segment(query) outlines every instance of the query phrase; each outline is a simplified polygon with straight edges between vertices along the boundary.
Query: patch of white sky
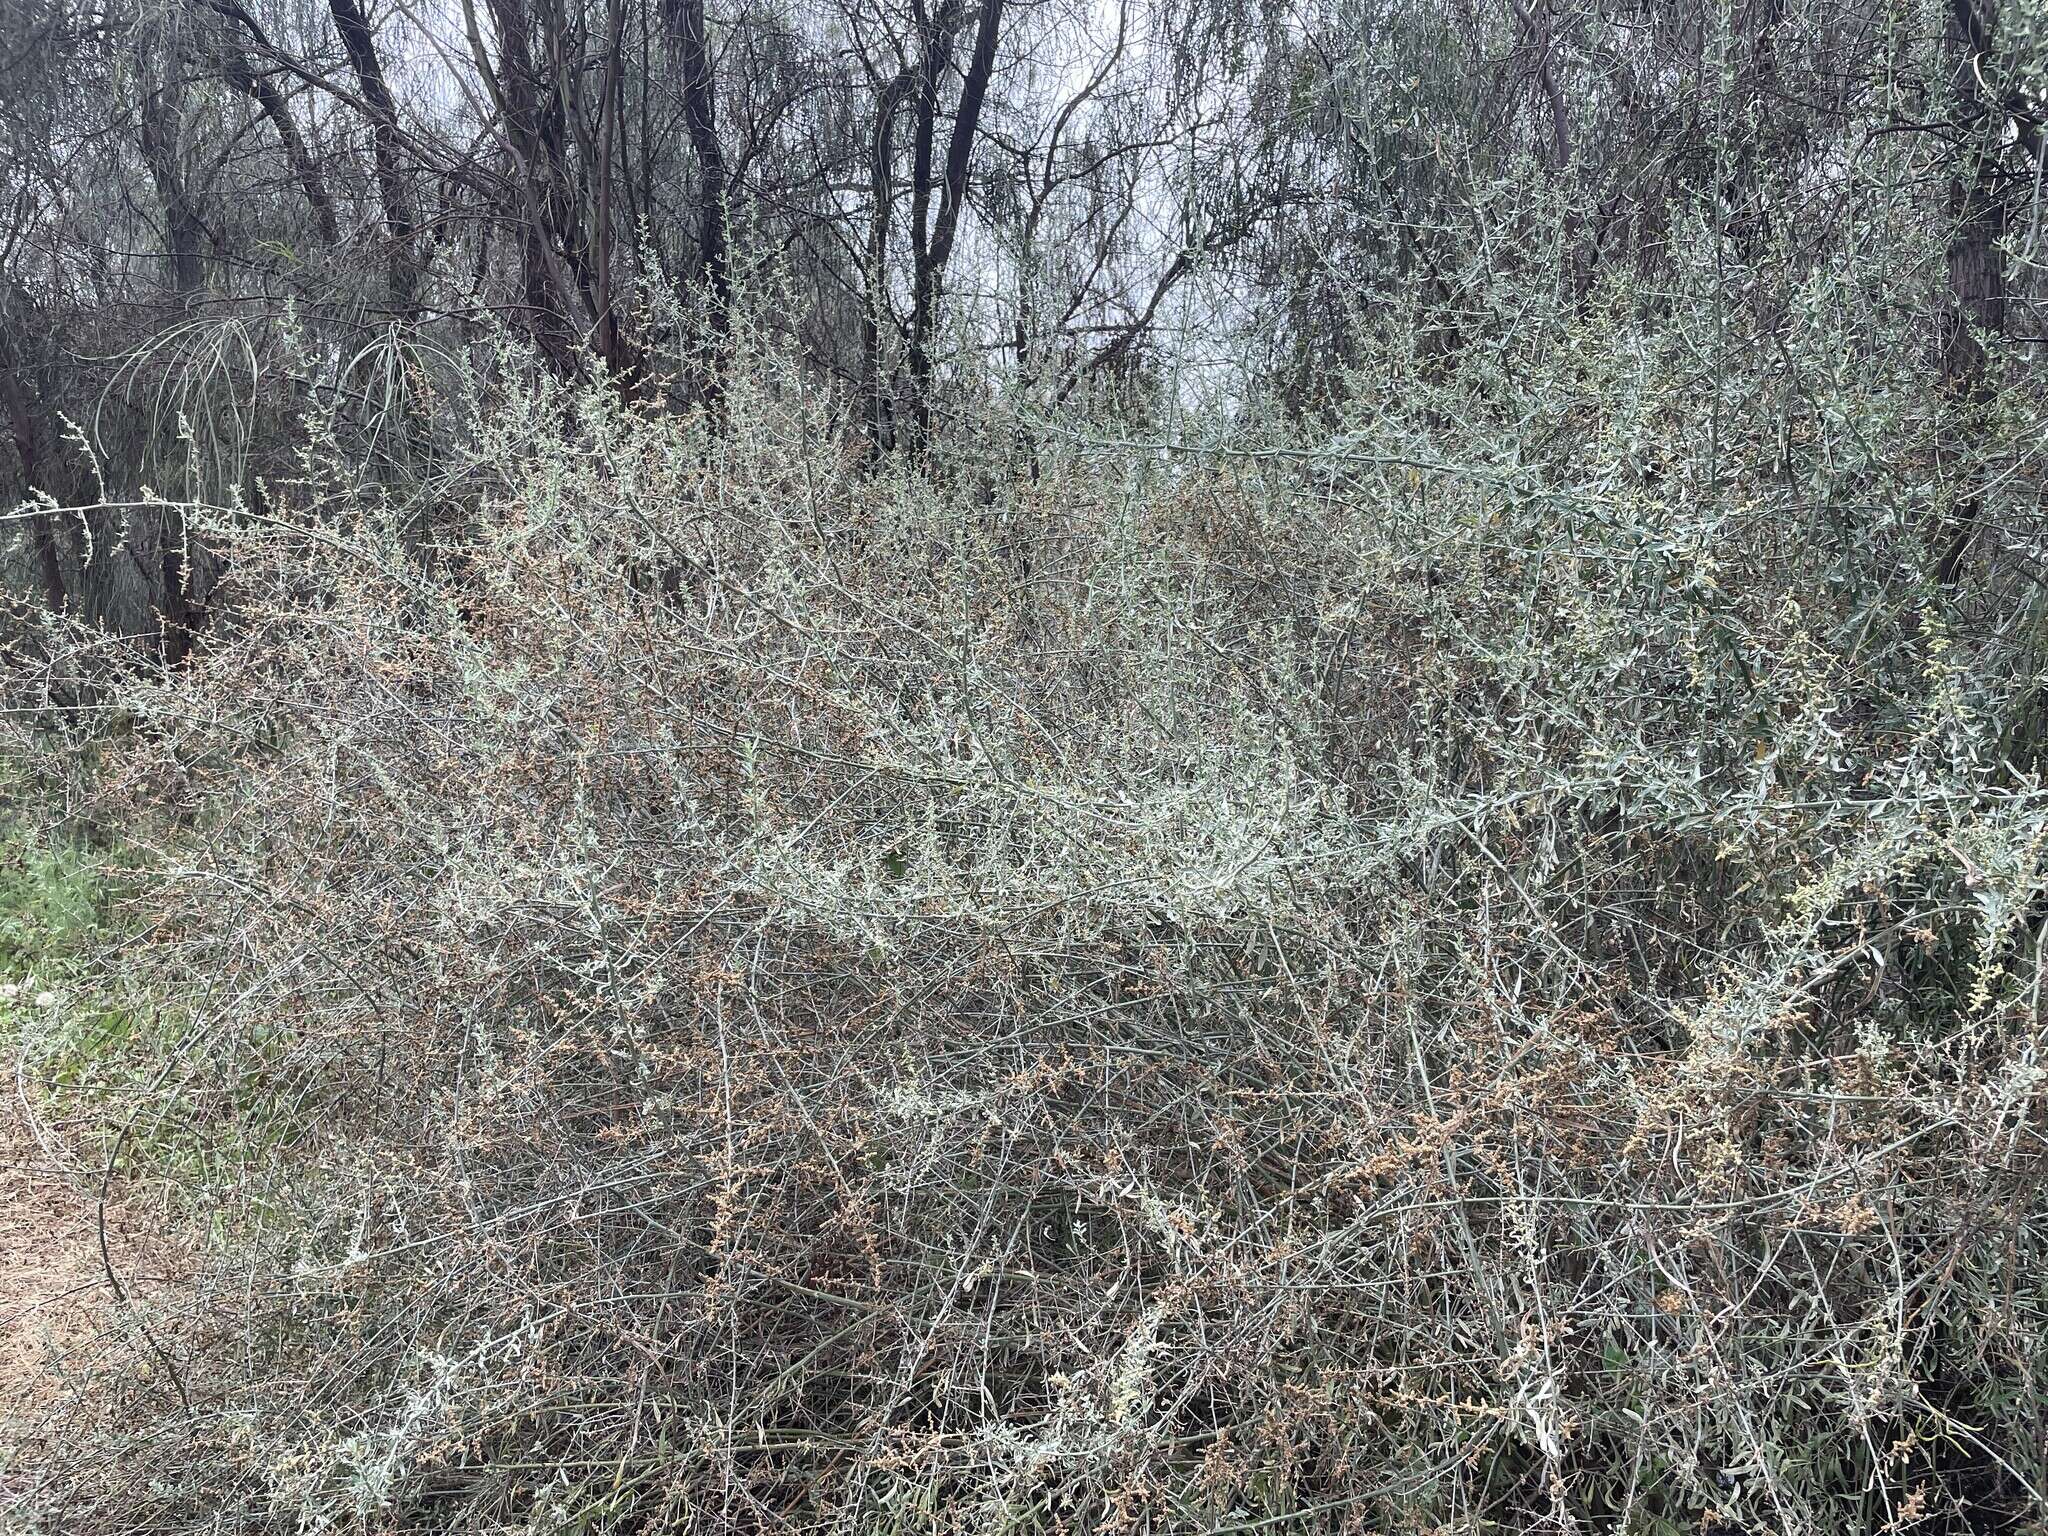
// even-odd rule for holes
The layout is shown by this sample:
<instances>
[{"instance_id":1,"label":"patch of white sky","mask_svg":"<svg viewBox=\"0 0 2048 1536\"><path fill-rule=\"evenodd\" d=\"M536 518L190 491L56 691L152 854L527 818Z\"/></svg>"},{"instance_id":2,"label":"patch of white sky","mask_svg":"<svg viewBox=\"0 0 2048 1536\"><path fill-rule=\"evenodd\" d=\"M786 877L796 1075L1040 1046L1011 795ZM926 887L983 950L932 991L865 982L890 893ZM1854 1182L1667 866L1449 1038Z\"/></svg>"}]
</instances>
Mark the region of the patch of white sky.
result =
<instances>
[{"instance_id":1,"label":"patch of white sky","mask_svg":"<svg viewBox=\"0 0 2048 1536\"><path fill-rule=\"evenodd\" d=\"M1219 60L1182 46L1176 69L1170 25L1188 26L1191 8L1163 0L1009 0L1000 51L947 283L949 327L958 346L979 350L1012 351L1020 308L1037 319L1033 347L1083 356L1143 313L1161 279L1186 249L1202 241L1193 211L1203 200L1202 176L1217 174L1246 125L1246 82ZM460 151L488 118L468 34L471 16L487 54L497 49L489 9L481 0L384 0L373 9L386 68L408 130ZM1197 257L1156 308L1147 331L1148 348L1173 376L1172 394L1190 400L1235 392L1256 339L1255 314L1221 268ZM864 80L861 52L882 72L901 67L915 37L909 5L807 0L771 5L708 5L717 72L740 25L768 17L809 37L822 55L845 60L849 79ZM324 0L266 0L265 13L318 49L329 42ZM870 201L863 175L832 187L830 194L849 229L866 229ZM1020 200L1044 193L1049 168L1053 186L1030 249L1024 241ZM908 181L899 168L892 250L907 251ZM975 16L971 10L953 62L953 92L968 56ZM897 304L907 306L907 261L893 262ZM908 148L907 122L898 126L899 153ZM865 164L866 144L845 147ZM1092 178L1080 169L1102 159Z\"/></svg>"}]
</instances>

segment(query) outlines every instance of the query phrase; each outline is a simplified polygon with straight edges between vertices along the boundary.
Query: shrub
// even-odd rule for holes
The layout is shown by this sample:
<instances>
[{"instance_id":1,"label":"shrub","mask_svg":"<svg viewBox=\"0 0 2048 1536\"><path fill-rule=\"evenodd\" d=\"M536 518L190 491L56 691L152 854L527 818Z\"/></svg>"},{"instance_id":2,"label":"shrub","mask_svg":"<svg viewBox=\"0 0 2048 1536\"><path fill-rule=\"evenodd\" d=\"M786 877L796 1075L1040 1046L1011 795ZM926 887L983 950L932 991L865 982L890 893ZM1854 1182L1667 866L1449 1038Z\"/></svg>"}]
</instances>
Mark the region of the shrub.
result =
<instances>
[{"instance_id":1,"label":"shrub","mask_svg":"<svg viewBox=\"0 0 2048 1536\"><path fill-rule=\"evenodd\" d=\"M190 1010L152 1114L197 1125L261 1113L273 1132L187 1190L223 1233L177 1342L186 1407L162 1377L122 1382L134 1432L90 1437L49 1487L52 1520L78 1530L908 1530L1991 1529L2040 1516L2043 1345L2041 607L2003 555L2037 525L2039 463L2020 400L1959 470L1926 379L1847 301L1855 274L1796 301L1783 354L1726 348L1702 385L1703 314L1633 304L1483 329L1456 375L1389 347L1369 401L1330 430L1192 424L1154 443L1088 422L990 420L952 434L929 465L864 468L838 449L814 389L772 361L734 370L717 422L550 391L480 397L428 549L403 508L308 482L263 518L217 514L234 615L184 668L131 680L89 785L93 810L154 850L136 980ZM1998 539L1962 591L1933 580L1944 487L1995 464ZM65 772L65 731L20 745Z\"/></svg>"}]
</instances>

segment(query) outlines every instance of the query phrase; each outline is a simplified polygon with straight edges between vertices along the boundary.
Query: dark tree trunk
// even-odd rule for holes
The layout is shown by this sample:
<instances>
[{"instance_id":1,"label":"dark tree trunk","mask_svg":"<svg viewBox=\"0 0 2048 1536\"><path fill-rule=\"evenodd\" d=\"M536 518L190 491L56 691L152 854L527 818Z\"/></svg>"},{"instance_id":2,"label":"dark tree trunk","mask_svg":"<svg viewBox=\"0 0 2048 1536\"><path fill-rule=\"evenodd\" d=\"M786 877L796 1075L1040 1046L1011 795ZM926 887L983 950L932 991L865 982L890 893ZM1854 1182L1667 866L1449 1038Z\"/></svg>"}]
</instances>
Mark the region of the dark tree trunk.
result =
<instances>
[{"instance_id":1,"label":"dark tree trunk","mask_svg":"<svg viewBox=\"0 0 2048 1536\"><path fill-rule=\"evenodd\" d=\"M703 0L669 0L662 10L681 72L687 133L699 165L698 216L698 268L711 297L713 333L723 331L730 294L728 262L728 206L729 174L717 133L715 81Z\"/></svg>"},{"instance_id":2,"label":"dark tree trunk","mask_svg":"<svg viewBox=\"0 0 2048 1536\"><path fill-rule=\"evenodd\" d=\"M499 49L494 61L486 51L472 0L464 0L465 23L476 68L503 122L504 141L515 163L514 186L518 205L503 211L521 237L524 286L534 338L556 371L566 378L583 372L583 341L600 335L608 294L598 272L605 255L589 221L582 219L582 191L571 186L565 139L569 127L559 68L542 75L529 34L534 20L523 0L488 0Z\"/></svg>"},{"instance_id":3,"label":"dark tree trunk","mask_svg":"<svg viewBox=\"0 0 2048 1536\"><path fill-rule=\"evenodd\" d=\"M12 440L21 466L24 488L34 491L41 473L40 436L36 414L16 364L0 355L0 400L7 412ZM67 593L51 514L34 516L28 521L29 537L46 603L54 611L63 611L67 605Z\"/></svg>"},{"instance_id":4,"label":"dark tree trunk","mask_svg":"<svg viewBox=\"0 0 2048 1536\"><path fill-rule=\"evenodd\" d=\"M1510 0L1511 7L1534 55L1536 80L1543 93L1550 117L1551 139L1547 152L1553 174L1562 174L1570 161L1569 117L1564 93L1553 64L1555 50L1554 29L1555 18L1548 0L1541 0L1541 15L1533 15L1520 0Z\"/></svg>"},{"instance_id":5,"label":"dark tree trunk","mask_svg":"<svg viewBox=\"0 0 2048 1536\"><path fill-rule=\"evenodd\" d=\"M204 224L189 189L179 157L180 129L179 112L168 90L156 90L145 96L140 117L140 146L165 209L167 253L175 291L181 307L198 301L204 286ZM157 600L159 658L168 666L180 662L191 650L195 613L188 588L187 529L180 509L166 503L157 516L158 589Z\"/></svg>"},{"instance_id":6,"label":"dark tree trunk","mask_svg":"<svg viewBox=\"0 0 2048 1536\"><path fill-rule=\"evenodd\" d=\"M1953 587L1983 514L1981 475L1969 461L1983 430L1983 415L1995 390L1984 340L2002 338L2006 332L2008 284L2003 247L2009 212L1999 168L2006 113L1988 97L1984 84L1985 58L1996 21L1995 0L1951 0L1949 32L1954 59L1953 84L1963 130L1949 189L1950 233L1946 250L1952 305L1942 324L1939 361L1950 413L1950 448L1962 466L1963 483L1950 514L1935 575L1943 587Z\"/></svg>"},{"instance_id":7,"label":"dark tree trunk","mask_svg":"<svg viewBox=\"0 0 2048 1536\"><path fill-rule=\"evenodd\" d=\"M221 39L223 74L232 87L254 100L277 134L284 156L311 209L322 244L330 250L340 243L337 213L322 173L311 156L282 95L269 77L255 73L239 39L231 34ZM259 47L268 51L268 43L256 22L238 7L228 7L224 12L232 24L245 28Z\"/></svg>"},{"instance_id":8,"label":"dark tree trunk","mask_svg":"<svg viewBox=\"0 0 2048 1536\"><path fill-rule=\"evenodd\" d=\"M613 193L617 127L623 113L623 54L625 11L623 0L608 0L606 15L606 46L599 107L599 129L593 155L597 180L591 241L593 301L596 312L599 350L606 363L613 386L629 399L636 387L637 359L630 356L631 350L614 301L613 244Z\"/></svg>"},{"instance_id":9,"label":"dark tree trunk","mask_svg":"<svg viewBox=\"0 0 2048 1536\"><path fill-rule=\"evenodd\" d=\"M1002 0L983 0L972 54L963 77L960 100L948 142L936 221L928 228L932 120L936 113L936 83L950 58L953 39L961 20L957 6L943 11L925 75L920 105L913 220L916 241L909 357L913 446L921 448L929 435L933 370L932 344L949 263L965 199L979 119L994 66L1002 15Z\"/></svg>"},{"instance_id":10,"label":"dark tree trunk","mask_svg":"<svg viewBox=\"0 0 2048 1536\"><path fill-rule=\"evenodd\" d=\"M871 216L867 242L861 335L861 383L865 420L867 457L872 461L889 447L893 429L890 406L889 380L885 375L882 353L882 320L891 308L888 292L887 267L889 234L894 202L894 133L896 116L916 77L907 71L893 78L880 94L870 155Z\"/></svg>"},{"instance_id":11,"label":"dark tree trunk","mask_svg":"<svg viewBox=\"0 0 2048 1536\"><path fill-rule=\"evenodd\" d=\"M205 226L189 190L179 156L179 113L168 88L150 91L143 99L139 117L139 145L164 211L167 258L173 289L181 303L192 301L204 287Z\"/></svg>"},{"instance_id":12,"label":"dark tree trunk","mask_svg":"<svg viewBox=\"0 0 2048 1536\"><path fill-rule=\"evenodd\" d=\"M369 20L360 0L329 0L329 11L371 120L373 168L387 235L391 243L390 282L393 297L400 309L410 307L416 288L414 237L415 225L400 167L398 117Z\"/></svg>"}]
</instances>

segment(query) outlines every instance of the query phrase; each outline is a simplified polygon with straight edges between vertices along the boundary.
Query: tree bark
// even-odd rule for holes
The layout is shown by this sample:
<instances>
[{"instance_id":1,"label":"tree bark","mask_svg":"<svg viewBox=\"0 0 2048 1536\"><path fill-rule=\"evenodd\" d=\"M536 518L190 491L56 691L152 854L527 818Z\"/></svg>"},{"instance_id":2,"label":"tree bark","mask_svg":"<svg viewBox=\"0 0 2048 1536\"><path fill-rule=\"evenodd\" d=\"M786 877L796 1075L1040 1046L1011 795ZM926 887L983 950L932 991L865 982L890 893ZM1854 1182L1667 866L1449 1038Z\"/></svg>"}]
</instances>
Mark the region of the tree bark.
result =
<instances>
[{"instance_id":1,"label":"tree bark","mask_svg":"<svg viewBox=\"0 0 2048 1536\"><path fill-rule=\"evenodd\" d=\"M283 154L311 209L322 244L331 250L341 242L335 206L319 168L311 156L282 95L269 77L255 73L239 40L230 34L221 40L223 72L230 86L253 99L278 136ZM255 20L237 6L215 6L234 25L245 27L259 46L268 50L268 44Z\"/></svg>"},{"instance_id":2,"label":"tree bark","mask_svg":"<svg viewBox=\"0 0 2048 1536\"><path fill-rule=\"evenodd\" d=\"M558 90L540 95L541 79L528 38L529 15L522 0L488 0L499 46L495 63L486 51L472 0L464 0L465 26L475 66L504 125L504 141L516 166L514 181L520 206L507 215L517 219L522 251L522 277L534 338L554 369L565 378L581 372L581 342L598 320L589 283L587 232L581 237L571 228L563 165L563 109Z\"/></svg>"},{"instance_id":3,"label":"tree bark","mask_svg":"<svg viewBox=\"0 0 2048 1536\"><path fill-rule=\"evenodd\" d=\"M2003 246L2009 211L1999 167L2006 114L1985 90L1984 69L1996 21L1995 0L1985 0L1982 10L1971 0L1951 0L1949 22L1955 96L1964 124L1949 187L1950 232L1946 248L1952 305L1941 326L1939 363L1948 404L1950 447L1962 464L1963 486L1950 513L1935 578L1944 588L1953 588L1983 514L1982 476L1969 460L1983 432L1982 418L1995 390L1984 340L2002 338L2007 330L2008 283Z\"/></svg>"},{"instance_id":4,"label":"tree bark","mask_svg":"<svg viewBox=\"0 0 2048 1536\"><path fill-rule=\"evenodd\" d=\"M180 114L168 88L160 88L145 95L140 116L139 143L165 210L167 253L175 292L181 307L188 307L200 298L205 278L203 262L204 225L179 162ZM193 608L188 590L187 537L182 512L173 504L164 504L157 518L158 558L158 655L165 665L176 665L190 652L193 634Z\"/></svg>"},{"instance_id":5,"label":"tree bark","mask_svg":"<svg viewBox=\"0 0 2048 1536\"><path fill-rule=\"evenodd\" d=\"M360 0L328 0L330 14L371 120L373 168L387 235L391 243L390 284L394 300L401 309L410 308L416 289L414 237L416 224L406 193L399 158L397 114L370 23Z\"/></svg>"},{"instance_id":6,"label":"tree bark","mask_svg":"<svg viewBox=\"0 0 2048 1536\"><path fill-rule=\"evenodd\" d=\"M182 303L196 297L204 287L205 227L179 162L180 114L167 86L149 91L143 98L139 115L138 142L164 211L167 258L174 292Z\"/></svg>"},{"instance_id":7,"label":"tree bark","mask_svg":"<svg viewBox=\"0 0 2048 1536\"><path fill-rule=\"evenodd\" d=\"M894 77L880 94L870 155L871 210L866 252L861 341L861 382L865 417L867 457L872 461L889 447L893 429L887 380L884 375L881 341L882 319L890 310L887 271L888 243L894 203L894 132L896 115L917 77L907 71Z\"/></svg>"},{"instance_id":8,"label":"tree bark","mask_svg":"<svg viewBox=\"0 0 2048 1536\"><path fill-rule=\"evenodd\" d=\"M40 437L36 414L29 401L27 390L16 365L5 356L0 356L0 401L5 407L26 490L34 490L40 473ZM67 593L51 515L45 513L29 519L29 537L46 603L54 611L61 612L67 607Z\"/></svg>"},{"instance_id":9,"label":"tree bark","mask_svg":"<svg viewBox=\"0 0 2048 1536\"><path fill-rule=\"evenodd\" d=\"M912 446L921 449L929 435L934 362L931 351L947 271L964 203L978 125L994 65L1002 14L1002 0L983 0L971 55L948 142L935 221L930 222L930 166L938 80L950 60L953 41L962 19L958 5L947 5L940 13L921 82L912 219L915 240L912 307L908 363L911 394Z\"/></svg>"},{"instance_id":10,"label":"tree bark","mask_svg":"<svg viewBox=\"0 0 2048 1536\"><path fill-rule=\"evenodd\" d=\"M703 0L669 0L662 10L681 71L686 129L699 166L697 246L699 271L712 299L710 318L714 334L723 332L730 297L728 215L729 174L717 132L715 79Z\"/></svg>"}]
</instances>

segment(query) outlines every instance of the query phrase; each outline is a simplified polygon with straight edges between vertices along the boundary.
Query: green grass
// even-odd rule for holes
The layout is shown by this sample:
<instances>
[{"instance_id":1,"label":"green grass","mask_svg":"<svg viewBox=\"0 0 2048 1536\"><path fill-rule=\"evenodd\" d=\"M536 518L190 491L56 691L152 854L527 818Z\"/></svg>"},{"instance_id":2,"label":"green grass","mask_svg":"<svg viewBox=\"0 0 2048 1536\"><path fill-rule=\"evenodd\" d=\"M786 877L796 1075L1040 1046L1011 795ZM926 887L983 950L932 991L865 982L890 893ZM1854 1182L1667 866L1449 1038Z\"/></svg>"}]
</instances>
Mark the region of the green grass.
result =
<instances>
[{"instance_id":1,"label":"green grass","mask_svg":"<svg viewBox=\"0 0 2048 1536\"><path fill-rule=\"evenodd\" d=\"M39 838L11 819L0 822L0 1039L16 1059L65 1069L72 1076L86 1068L87 1042L100 1040L111 1023L119 1040L125 1040L133 1021L106 1019L96 1001L89 1002L92 948L105 916L109 888L97 861L86 850Z\"/></svg>"},{"instance_id":2,"label":"green grass","mask_svg":"<svg viewBox=\"0 0 2048 1536\"><path fill-rule=\"evenodd\" d=\"M65 1139L91 1163L112 1159L118 1177L156 1186L218 1237L219 1213L190 1195L218 1184L230 1169L265 1162L309 1129L305 1113L277 1084L277 1061L290 1047L289 1030L247 1040L231 1081L209 1081L195 1104L179 1064L191 1012L122 968L118 946L132 935L119 899L139 879L120 848L97 847L38 831L27 816L0 803L0 1090L12 1093L18 1079L34 1111L61 1125ZM250 1198L240 1217L265 1225L281 1214L263 1200Z\"/></svg>"},{"instance_id":3,"label":"green grass","mask_svg":"<svg viewBox=\"0 0 2048 1536\"><path fill-rule=\"evenodd\" d=\"M108 1143L134 1108L136 1094L157 1072L177 1025L164 1009L121 980L106 959L118 926L119 861L107 851L37 830L19 813L0 813L0 1054L8 1076L20 1075L34 1107L64 1121L85 1143ZM134 1161L140 1149L132 1147L124 1161Z\"/></svg>"}]
</instances>

